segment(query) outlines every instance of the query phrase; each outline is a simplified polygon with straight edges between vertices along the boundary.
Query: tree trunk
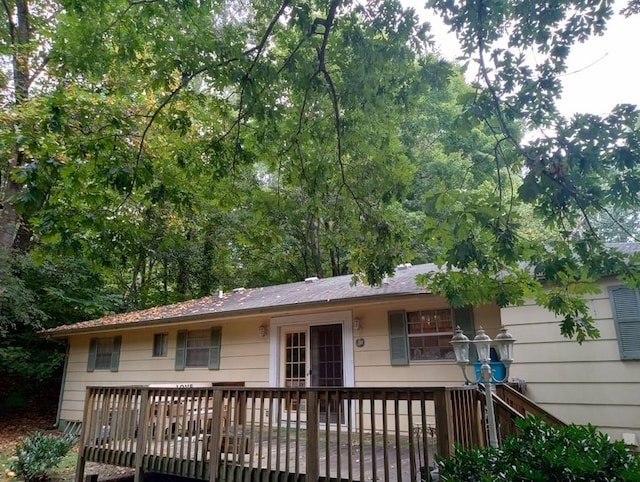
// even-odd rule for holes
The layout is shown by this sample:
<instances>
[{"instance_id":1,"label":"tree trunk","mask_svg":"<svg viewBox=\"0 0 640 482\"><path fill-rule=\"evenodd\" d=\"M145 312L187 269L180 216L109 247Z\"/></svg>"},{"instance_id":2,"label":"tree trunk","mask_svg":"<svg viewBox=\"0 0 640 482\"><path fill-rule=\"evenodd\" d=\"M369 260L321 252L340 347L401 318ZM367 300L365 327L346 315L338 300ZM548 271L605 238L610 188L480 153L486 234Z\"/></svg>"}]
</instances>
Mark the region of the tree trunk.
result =
<instances>
[{"instance_id":1,"label":"tree trunk","mask_svg":"<svg viewBox=\"0 0 640 482\"><path fill-rule=\"evenodd\" d=\"M29 29L29 13L27 0L16 0L15 7L15 12L8 12L7 19L13 51L13 60L14 100L16 105L20 105L28 99L29 93L29 42L30 38ZM17 235L22 225L22 220L14 204L13 198L20 191L21 186L12 179L12 174L15 169L25 163L26 157L21 148L20 143L16 142L13 149L13 154L10 159L0 188L3 198L0 203L0 246L7 248L18 247L24 250L29 246L23 235L19 240ZM13 127L16 132L20 129L17 125ZM23 232L29 232L28 226L24 228ZM17 23L11 18L13 13ZM18 240L19 246L15 246Z\"/></svg>"}]
</instances>

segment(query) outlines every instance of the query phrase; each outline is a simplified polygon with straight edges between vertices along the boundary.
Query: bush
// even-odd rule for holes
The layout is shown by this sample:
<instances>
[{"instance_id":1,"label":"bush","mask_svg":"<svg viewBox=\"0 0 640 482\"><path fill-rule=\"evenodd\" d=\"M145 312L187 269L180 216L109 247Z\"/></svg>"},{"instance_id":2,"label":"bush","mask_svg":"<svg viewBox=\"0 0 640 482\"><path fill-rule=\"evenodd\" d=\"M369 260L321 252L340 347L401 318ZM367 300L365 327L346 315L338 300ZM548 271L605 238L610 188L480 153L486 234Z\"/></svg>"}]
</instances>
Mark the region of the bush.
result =
<instances>
[{"instance_id":1,"label":"bush","mask_svg":"<svg viewBox=\"0 0 640 482\"><path fill-rule=\"evenodd\" d=\"M75 444L76 438L71 435L59 436L51 434L45 434L41 432L36 432L20 440L16 450L17 459L11 462L11 468L18 476L23 477L26 482L43 481L49 479L49 472L52 468L56 467Z\"/></svg>"},{"instance_id":2,"label":"bush","mask_svg":"<svg viewBox=\"0 0 640 482\"><path fill-rule=\"evenodd\" d=\"M469 482L524 481L539 482L582 481L587 482L640 481L640 457L631 454L622 441L611 441L609 437L592 426L583 426L571 425L559 428L545 423L534 417L528 417L516 422L519 428L520 435L507 438L499 449L490 447L466 449L457 446L455 455L446 459L438 459L441 480L452 482Z\"/></svg>"}]
</instances>

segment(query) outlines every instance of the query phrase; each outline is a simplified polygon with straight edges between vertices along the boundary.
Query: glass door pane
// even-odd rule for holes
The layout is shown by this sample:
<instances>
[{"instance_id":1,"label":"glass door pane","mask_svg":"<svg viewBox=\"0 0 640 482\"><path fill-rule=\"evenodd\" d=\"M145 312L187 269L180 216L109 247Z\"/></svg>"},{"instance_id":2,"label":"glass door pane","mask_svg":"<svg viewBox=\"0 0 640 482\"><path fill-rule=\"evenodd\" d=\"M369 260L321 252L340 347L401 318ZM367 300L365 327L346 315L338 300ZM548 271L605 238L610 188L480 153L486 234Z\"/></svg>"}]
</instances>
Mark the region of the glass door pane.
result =
<instances>
[{"instance_id":1,"label":"glass door pane","mask_svg":"<svg viewBox=\"0 0 640 482\"><path fill-rule=\"evenodd\" d=\"M293 332L285 333L285 357L284 355L285 364L284 371L285 369L284 386L287 388L306 387L306 331L300 332Z\"/></svg>"},{"instance_id":2,"label":"glass door pane","mask_svg":"<svg viewBox=\"0 0 640 482\"><path fill-rule=\"evenodd\" d=\"M334 324L332 325L311 326L311 386L322 387L339 387L343 386L343 357L342 334L342 324Z\"/></svg>"},{"instance_id":3,"label":"glass door pane","mask_svg":"<svg viewBox=\"0 0 640 482\"><path fill-rule=\"evenodd\" d=\"M302 388L307 386L307 355L308 351L307 346L308 337L306 329L301 331L299 328L294 331L283 331L283 343L284 351L283 356L284 364L283 368L284 372L284 388ZM301 400L299 405L297 399L292 399L285 408L285 412L299 412L297 415L301 421L305 420L306 406L305 400Z\"/></svg>"},{"instance_id":4,"label":"glass door pane","mask_svg":"<svg viewBox=\"0 0 640 482\"><path fill-rule=\"evenodd\" d=\"M311 342L311 386L318 387L343 387L343 358L342 327L340 323L339 324L310 326ZM320 409L320 421L326 423L339 423L340 418L338 403L333 399L330 404L321 400Z\"/></svg>"}]
</instances>

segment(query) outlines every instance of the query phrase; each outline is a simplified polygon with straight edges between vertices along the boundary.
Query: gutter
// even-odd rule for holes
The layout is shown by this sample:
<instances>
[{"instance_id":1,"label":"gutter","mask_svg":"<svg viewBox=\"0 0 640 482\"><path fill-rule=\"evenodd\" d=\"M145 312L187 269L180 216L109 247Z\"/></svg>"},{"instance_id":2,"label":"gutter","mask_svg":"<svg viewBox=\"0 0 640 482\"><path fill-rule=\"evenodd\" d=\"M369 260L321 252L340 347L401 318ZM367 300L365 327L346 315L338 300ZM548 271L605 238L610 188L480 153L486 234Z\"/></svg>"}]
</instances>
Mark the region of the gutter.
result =
<instances>
[{"instance_id":1,"label":"gutter","mask_svg":"<svg viewBox=\"0 0 640 482\"><path fill-rule=\"evenodd\" d=\"M59 397L55 420L54 427L58 428L60 427L61 413L62 404L64 391L64 387L66 382L67 373L69 356L70 352L70 344L67 339L65 343L66 347L65 353L65 357L63 371L59 393Z\"/></svg>"}]
</instances>

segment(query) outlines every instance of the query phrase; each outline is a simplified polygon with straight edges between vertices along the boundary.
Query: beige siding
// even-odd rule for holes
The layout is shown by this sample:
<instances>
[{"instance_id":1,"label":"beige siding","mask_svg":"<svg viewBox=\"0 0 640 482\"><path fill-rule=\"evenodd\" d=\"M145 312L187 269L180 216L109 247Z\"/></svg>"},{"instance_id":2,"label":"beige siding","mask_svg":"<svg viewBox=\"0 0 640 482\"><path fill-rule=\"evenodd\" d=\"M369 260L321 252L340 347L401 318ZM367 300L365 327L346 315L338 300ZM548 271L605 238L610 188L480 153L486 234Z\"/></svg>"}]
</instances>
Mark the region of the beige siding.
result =
<instances>
[{"instance_id":1,"label":"beige siding","mask_svg":"<svg viewBox=\"0 0 640 482\"><path fill-rule=\"evenodd\" d=\"M503 322L517 340L511 375L526 380L528 396L565 422L583 424L591 423L615 438L622 438L622 433L633 433L640 441L640 361L621 361L607 288L610 284L620 284L610 280L601 284L601 293L589 296L589 305L601 334L600 339L586 341L581 345L560 335L559 320L552 314L532 304L519 307L511 307L501 310Z\"/></svg>"},{"instance_id":2,"label":"beige siding","mask_svg":"<svg viewBox=\"0 0 640 482\"><path fill-rule=\"evenodd\" d=\"M562 420L571 420L571 423L583 425L591 424L596 425L598 429L609 434L614 438L622 438L622 433L633 433L637 435L638 431L626 426L621 430L620 423L621 419L626 421L632 423L638 420L638 410L637 406L600 406L598 410L598 423L594 424L593 417L594 407L591 405L567 404L549 404L548 409L555 414Z\"/></svg>"},{"instance_id":3,"label":"beige siding","mask_svg":"<svg viewBox=\"0 0 640 482\"><path fill-rule=\"evenodd\" d=\"M248 386L268 386L268 338L260 337L258 331L261 323L268 323L267 319L262 318L247 321L235 322L204 323L195 325L168 326L122 331L122 342L118 373L105 370L87 371L90 335L77 335L69 338L70 350L60 416L61 420L81 420L86 387L91 386L141 385L175 383L214 383L243 381ZM220 370L210 370L206 368L188 368L183 371L175 371L175 357L177 334L178 329L204 329L213 326L222 326L222 340ZM169 333L168 353L166 357L152 357L153 334L163 332ZM104 333L99 336L111 336L115 333Z\"/></svg>"}]
</instances>

